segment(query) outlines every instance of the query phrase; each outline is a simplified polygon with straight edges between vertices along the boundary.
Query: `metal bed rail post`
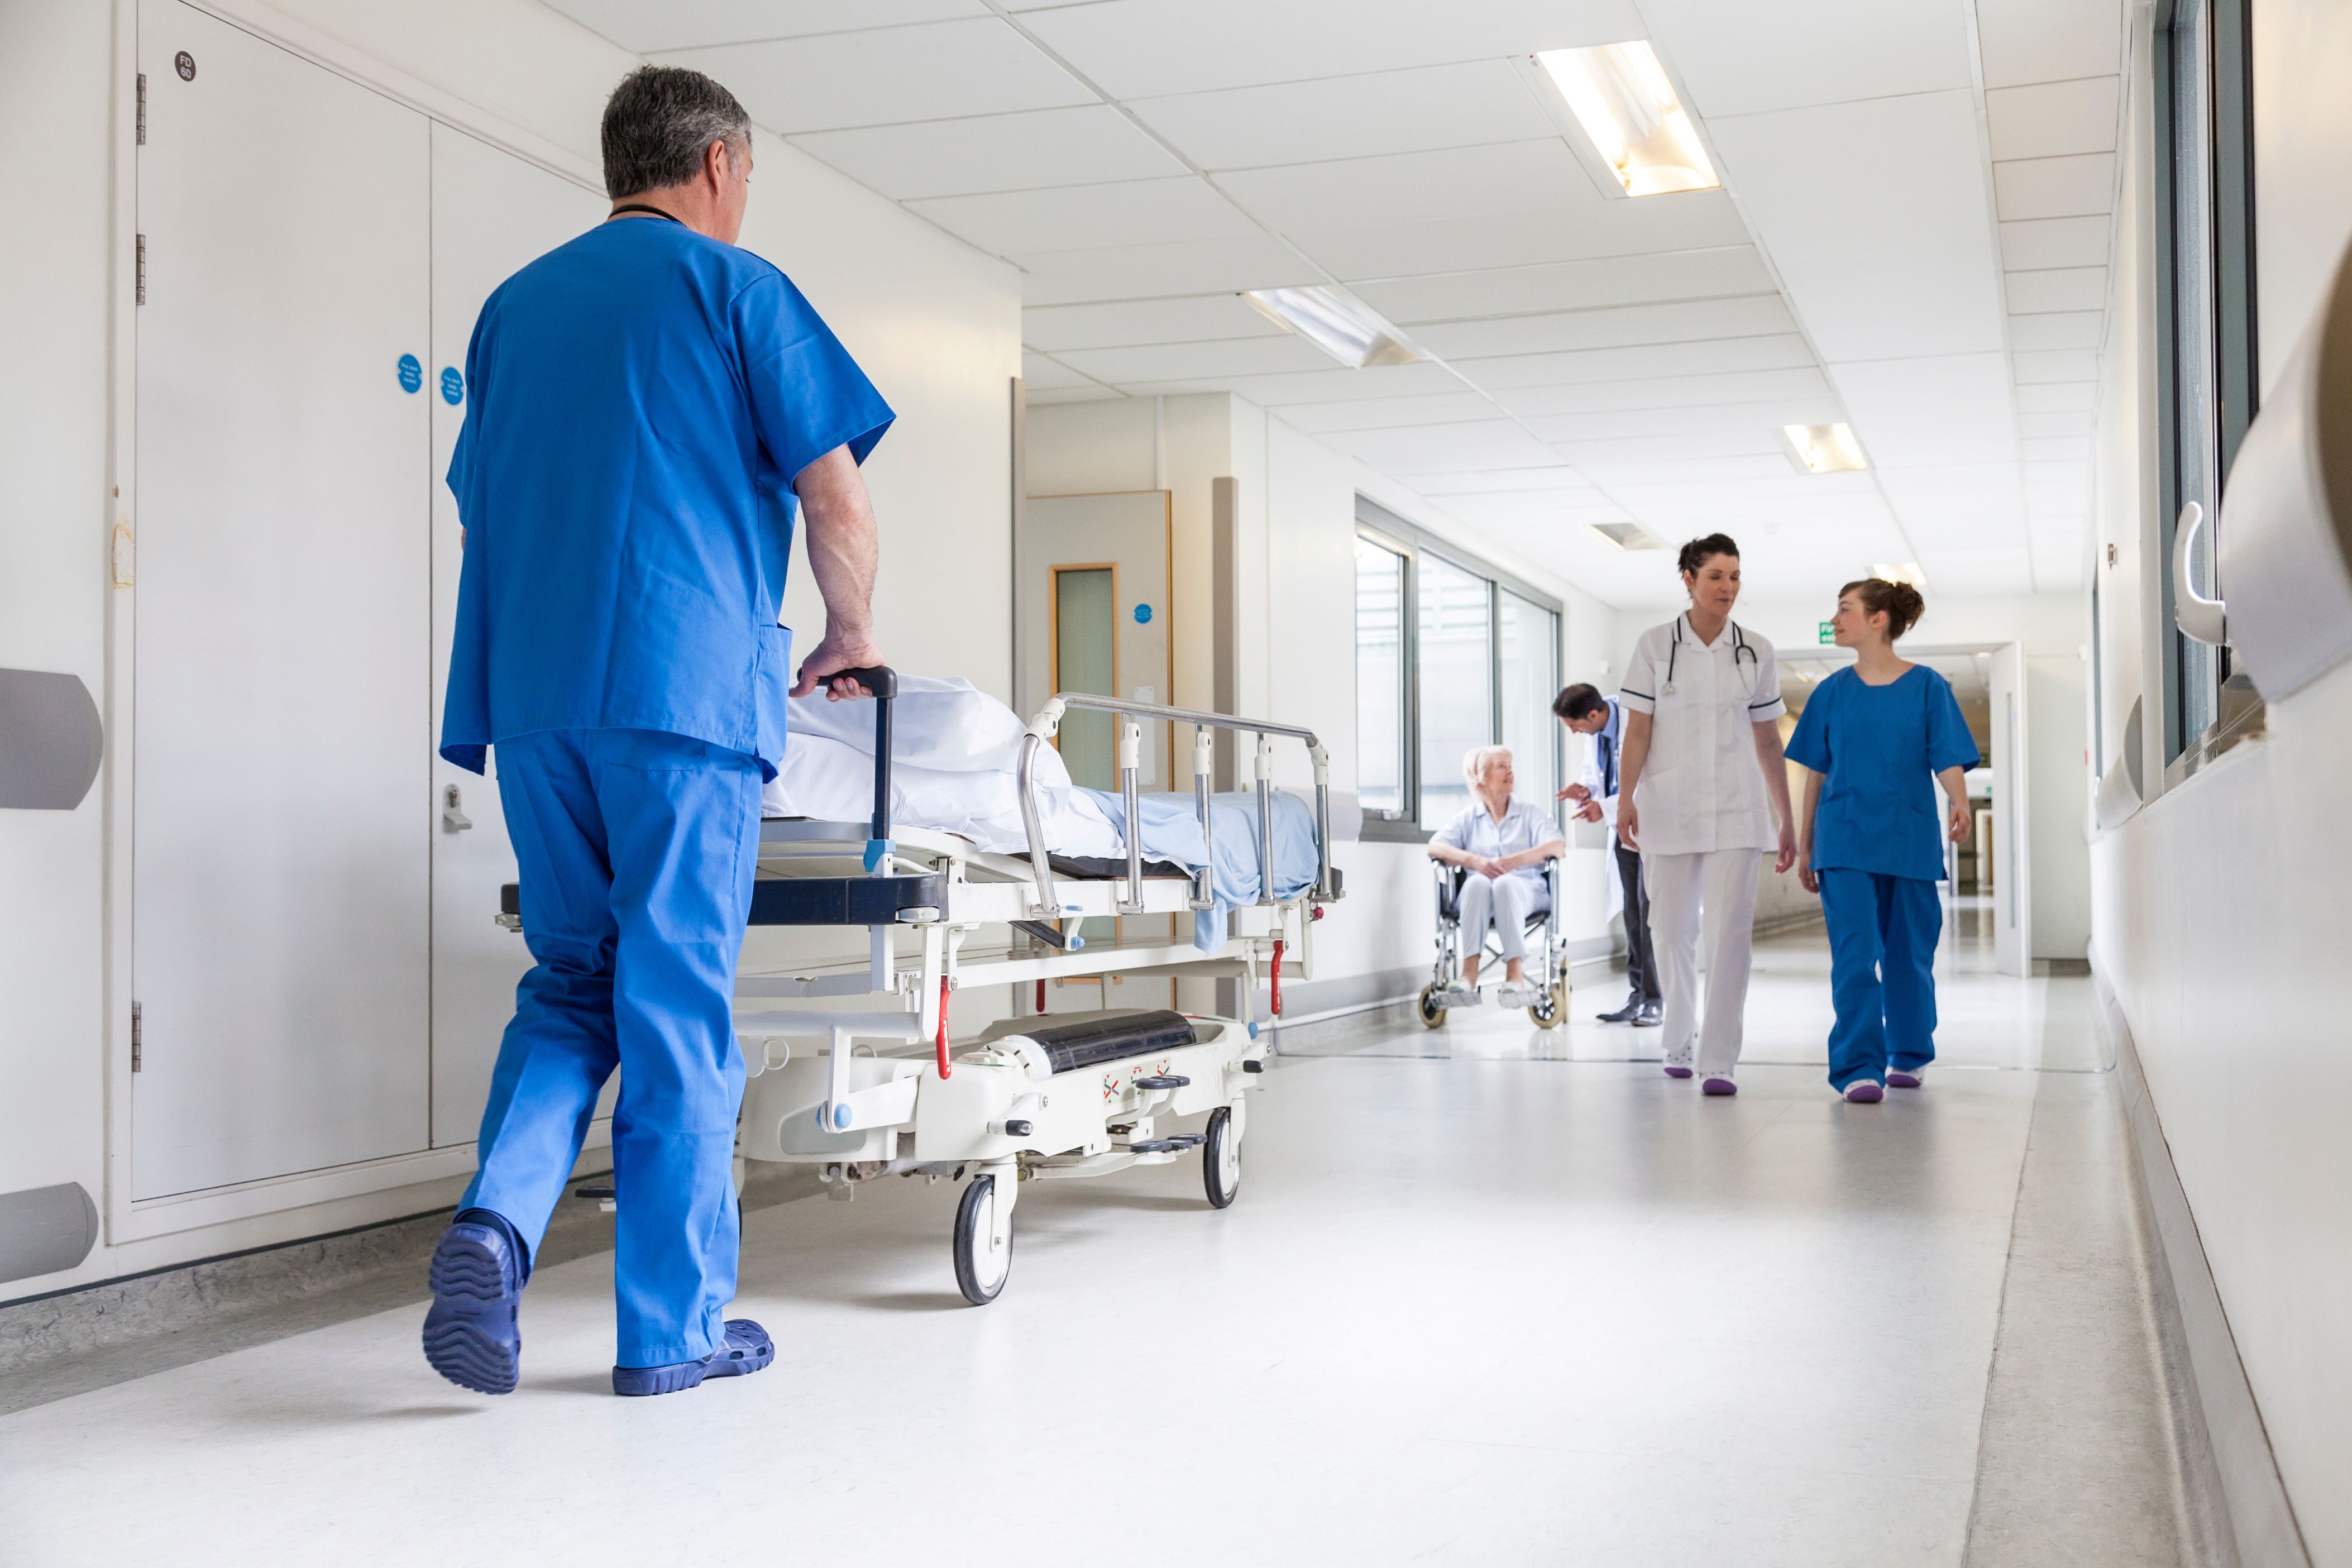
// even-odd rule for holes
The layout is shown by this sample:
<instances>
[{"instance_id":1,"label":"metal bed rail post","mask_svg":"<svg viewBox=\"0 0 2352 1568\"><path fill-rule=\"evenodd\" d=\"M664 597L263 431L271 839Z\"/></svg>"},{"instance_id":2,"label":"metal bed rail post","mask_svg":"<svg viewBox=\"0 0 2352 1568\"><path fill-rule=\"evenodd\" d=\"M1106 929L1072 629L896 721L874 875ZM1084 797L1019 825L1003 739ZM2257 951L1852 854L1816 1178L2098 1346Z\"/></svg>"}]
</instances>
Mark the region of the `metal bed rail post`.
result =
<instances>
[{"instance_id":1,"label":"metal bed rail post","mask_svg":"<svg viewBox=\"0 0 2352 1568\"><path fill-rule=\"evenodd\" d=\"M1317 898L1320 902L1335 900L1330 851L1329 768L1328 751L1318 741L1310 740L1307 744L1313 767L1318 852Z\"/></svg>"},{"instance_id":2,"label":"metal bed rail post","mask_svg":"<svg viewBox=\"0 0 2352 1568\"><path fill-rule=\"evenodd\" d=\"M1255 763L1256 806L1259 826L1258 854L1260 887L1257 903L1263 907L1276 902L1273 883L1271 778L1273 768L1272 741L1269 735L1261 730L1258 734Z\"/></svg>"},{"instance_id":3,"label":"metal bed rail post","mask_svg":"<svg viewBox=\"0 0 2352 1568\"><path fill-rule=\"evenodd\" d=\"M1204 724L1194 728L1193 762L1196 804L1202 833L1203 865L1196 876L1190 904L1197 910L1214 907L1214 858L1213 816L1213 729Z\"/></svg>"},{"instance_id":4,"label":"metal bed rail post","mask_svg":"<svg viewBox=\"0 0 2352 1568\"><path fill-rule=\"evenodd\" d=\"M1032 920L1058 921L1062 913L1037 808L1034 789L1035 755L1041 747L1049 742L1056 731L1066 703L1058 696L1052 700L1032 722L1023 741L1018 759L1017 784L1025 835L1028 844L1035 899L1028 912Z\"/></svg>"},{"instance_id":5,"label":"metal bed rail post","mask_svg":"<svg viewBox=\"0 0 2352 1568\"><path fill-rule=\"evenodd\" d=\"M1122 794L1128 828L1126 833L1128 896L1115 906L1122 915L1144 913L1143 865L1140 847L1139 790L1139 781L1141 727L1125 714L1120 714L1119 760Z\"/></svg>"}]
</instances>

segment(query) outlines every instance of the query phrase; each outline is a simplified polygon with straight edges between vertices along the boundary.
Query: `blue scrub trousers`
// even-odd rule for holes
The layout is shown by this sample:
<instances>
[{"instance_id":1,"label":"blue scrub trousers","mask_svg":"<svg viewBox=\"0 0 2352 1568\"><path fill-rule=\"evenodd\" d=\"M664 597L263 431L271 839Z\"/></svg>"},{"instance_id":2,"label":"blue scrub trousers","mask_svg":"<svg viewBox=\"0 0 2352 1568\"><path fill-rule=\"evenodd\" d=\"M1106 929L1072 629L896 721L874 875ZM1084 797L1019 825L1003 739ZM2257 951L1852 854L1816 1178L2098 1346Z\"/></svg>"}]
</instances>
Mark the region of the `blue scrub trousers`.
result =
<instances>
[{"instance_id":1,"label":"blue scrub trousers","mask_svg":"<svg viewBox=\"0 0 2352 1568\"><path fill-rule=\"evenodd\" d=\"M1942 916L1937 881L1843 868L1816 868L1832 955L1832 991L1835 1018L1829 1042L1830 1083L1842 1093L1854 1080L1869 1079L1884 1083L1888 1068L1909 1071L1927 1065L1934 1057L1933 1035L1937 1021L1933 970Z\"/></svg>"},{"instance_id":2,"label":"blue scrub trousers","mask_svg":"<svg viewBox=\"0 0 2352 1568\"><path fill-rule=\"evenodd\" d=\"M731 1162L745 1073L730 1017L734 974L748 918L759 838L761 774L756 759L677 734L635 730L563 730L529 733L497 742L495 761L505 819L519 865L522 924L535 965L521 981L494 1071L479 1142L479 1169L460 1206L490 1209L508 1220L534 1254L576 1162L603 1085L617 1067L623 1077L612 1128L616 1212L617 1365L646 1368L702 1358L723 1342L721 1310L735 1292L740 1230Z\"/></svg>"}]
</instances>

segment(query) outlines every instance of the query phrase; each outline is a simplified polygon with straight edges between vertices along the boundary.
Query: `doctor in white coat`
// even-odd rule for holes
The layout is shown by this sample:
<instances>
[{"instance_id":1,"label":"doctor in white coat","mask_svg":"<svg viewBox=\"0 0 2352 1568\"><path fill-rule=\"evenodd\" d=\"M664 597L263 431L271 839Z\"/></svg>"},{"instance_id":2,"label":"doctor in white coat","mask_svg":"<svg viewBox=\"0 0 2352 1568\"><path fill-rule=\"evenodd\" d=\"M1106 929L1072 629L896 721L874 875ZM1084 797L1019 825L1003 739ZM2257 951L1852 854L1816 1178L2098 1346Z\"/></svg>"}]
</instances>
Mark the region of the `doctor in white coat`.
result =
<instances>
[{"instance_id":1,"label":"doctor in white coat","mask_svg":"<svg viewBox=\"0 0 2352 1568\"><path fill-rule=\"evenodd\" d=\"M1653 952L1661 973L1665 1072L1688 1079L1696 1065L1708 1095L1734 1095L1751 958L1752 921L1761 855L1775 852L1775 873L1786 873L1797 858L1790 800L1778 721L1783 713L1773 647L1730 618L1740 584L1738 550L1733 540L1718 532L1684 545L1678 563L1691 608L1638 639L1620 695L1625 717L1617 826L1622 839L1640 851L1649 902ZM1707 979L1703 1019L1697 993L1702 945Z\"/></svg>"}]
</instances>

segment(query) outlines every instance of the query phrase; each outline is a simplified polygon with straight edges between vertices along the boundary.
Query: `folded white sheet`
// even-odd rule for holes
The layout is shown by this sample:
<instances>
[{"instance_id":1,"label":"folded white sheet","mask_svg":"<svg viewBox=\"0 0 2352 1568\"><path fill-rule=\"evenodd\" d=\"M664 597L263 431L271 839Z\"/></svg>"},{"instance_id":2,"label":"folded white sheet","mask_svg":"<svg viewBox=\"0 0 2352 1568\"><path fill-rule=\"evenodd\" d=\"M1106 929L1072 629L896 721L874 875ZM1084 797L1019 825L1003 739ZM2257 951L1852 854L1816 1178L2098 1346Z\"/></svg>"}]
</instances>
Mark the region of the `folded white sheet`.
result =
<instances>
[{"instance_id":1,"label":"folded white sheet","mask_svg":"<svg viewBox=\"0 0 2352 1568\"><path fill-rule=\"evenodd\" d=\"M992 852L1026 852L1027 846L1017 791L1017 758L1025 726L1013 710L965 680L901 674L892 712L893 822L961 834ZM790 701L788 747L779 773L763 793L764 814L854 822L871 816L875 705L868 701L834 701L815 694ZM1041 826L1054 853L1112 858L1124 853L1122 841L1097 803L1073 787L1058 750L1040 750L1036 764Z\"/></svg>"}]
</instances>

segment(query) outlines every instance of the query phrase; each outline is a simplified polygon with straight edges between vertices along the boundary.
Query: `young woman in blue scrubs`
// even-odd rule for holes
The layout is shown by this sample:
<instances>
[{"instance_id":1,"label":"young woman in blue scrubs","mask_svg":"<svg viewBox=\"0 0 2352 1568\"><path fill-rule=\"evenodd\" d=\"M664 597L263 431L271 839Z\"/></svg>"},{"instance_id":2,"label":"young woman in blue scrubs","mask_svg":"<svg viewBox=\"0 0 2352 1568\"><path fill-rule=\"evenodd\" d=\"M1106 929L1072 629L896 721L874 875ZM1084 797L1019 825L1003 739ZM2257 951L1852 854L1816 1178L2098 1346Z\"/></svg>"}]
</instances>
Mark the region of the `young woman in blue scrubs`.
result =
<instances>
[{"instance_id":1,"label":"young woman in blue scrubs","mask_svg":"<svg viewBox=\"0 0 2352 1568\"><path fill-rule=\"evenodd\" d=\"M1965 842L1972 822L1963 775L1980 760L1948 681L1933 670L1901 659L1893 646L1925 609L1920 595L1907 585L1874 578L1846 584L1832 623L1837 645L1855 650L1855 664L1822 681L1805 705L1785 754L1810 771L1799 815L1801 880L1820 894L1832 949L1833 1027L1829 1043L1830 1083L1849 1102L1877 1102L1887 1086L1916 1089L1933 1056L1936 1018L1933 965L1942 920L1937 884L1944 876L1944 841ZM1930 781L1942 786L1940 812Z\"/></svg>"}]
</instances>

